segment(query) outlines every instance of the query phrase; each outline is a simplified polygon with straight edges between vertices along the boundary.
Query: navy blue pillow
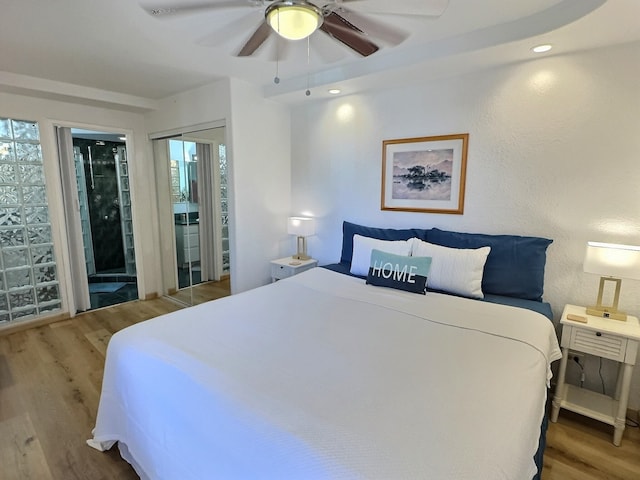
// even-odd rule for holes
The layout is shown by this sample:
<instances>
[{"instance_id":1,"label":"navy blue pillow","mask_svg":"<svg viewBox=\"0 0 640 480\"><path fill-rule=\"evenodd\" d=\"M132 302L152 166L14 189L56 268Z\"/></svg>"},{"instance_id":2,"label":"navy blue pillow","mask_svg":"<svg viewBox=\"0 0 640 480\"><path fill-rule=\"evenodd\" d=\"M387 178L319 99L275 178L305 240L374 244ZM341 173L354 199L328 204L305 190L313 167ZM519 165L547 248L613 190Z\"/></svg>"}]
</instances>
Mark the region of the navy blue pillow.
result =
<instances>
[{"instance_id":1,"label":"navy blue pillow","mask_svg":"<svg viewBox=\"0 0 640 480\"><path fill-rule=\"evenodd\" d=\"M431 266L432 257L418 257L398 255L373 249L371 253L371 260L366 283L372 285L398 289L406 291L425 295L428 274Z\"/></svg>"},{"instance_id":2,"label":"navy blue pillow","mask_svg":"<svg viewBox=\"0 0 640 480\"><path fill-rule=\"evenodd\" d=\"M428 242L444 246L456 248L478 248L489 245L491 249L485 265L482 285L482 289L485 294L500 295L542 301L544 282L544 273L546 261L546 249L554 241L546 238L509 235L492 235L444 231L433 227L428 233Z\"/></svg>"},{"instance_id":3,"label":"navy blue pillow","mask_svg":"<svg viewBox=\"0 0 640 480\"><path fill-rule=\"evenodd\" d=\"M376 239L393 241L396 240L407 240L416 237L426 241L427 230L421 229L403 229L377 228L364 226L344 221L343 224L343 238L342 245L341 262L350 264L353 256L353 237L355 234Z\"/></svg>"}]
</instances>

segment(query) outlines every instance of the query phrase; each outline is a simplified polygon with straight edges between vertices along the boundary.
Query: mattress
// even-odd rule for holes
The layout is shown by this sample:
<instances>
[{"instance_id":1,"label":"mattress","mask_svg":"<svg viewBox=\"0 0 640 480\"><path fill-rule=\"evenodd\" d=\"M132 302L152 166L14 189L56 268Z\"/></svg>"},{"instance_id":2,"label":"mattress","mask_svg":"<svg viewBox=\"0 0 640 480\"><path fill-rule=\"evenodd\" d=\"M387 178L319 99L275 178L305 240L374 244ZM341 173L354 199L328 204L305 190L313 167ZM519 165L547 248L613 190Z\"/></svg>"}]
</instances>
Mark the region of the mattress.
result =
<instances>
[{"instance_id":1,"label":"mattress","mask_svg":"<svg viewBox=\"0 0 640 480\"><path fill-rule=\"evenodd\" d=\"M270 285L142 322L115 334L109 343L99 409L91 446L104 451L118 442L122 453L144 479L380 479L401 478L498 480L534 478L537 471L533 458L537 449L552 361L561 357L553 325L543 315L524 309L429 292L422 295L367 285L363 280L316 268Z\"/></svg>"}]
</instances>

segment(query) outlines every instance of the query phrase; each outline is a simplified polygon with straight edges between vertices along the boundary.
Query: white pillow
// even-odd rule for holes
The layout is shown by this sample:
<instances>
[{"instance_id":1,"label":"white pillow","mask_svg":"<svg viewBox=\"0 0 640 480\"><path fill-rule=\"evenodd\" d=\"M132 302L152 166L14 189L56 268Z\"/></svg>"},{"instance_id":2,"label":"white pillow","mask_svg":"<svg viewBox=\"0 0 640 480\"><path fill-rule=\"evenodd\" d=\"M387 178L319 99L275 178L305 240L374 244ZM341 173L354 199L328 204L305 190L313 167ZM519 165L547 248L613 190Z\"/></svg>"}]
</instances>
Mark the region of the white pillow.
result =
<instances>
[{"instance_id":1,"label":"white pillow","mask_svg":"<svg viewBox=\"0 0 640 480\"><path fill-rule=\"evenodd\" d=\"M411 255L431 257L432 261L427 283L428 288L456 294L467 297L483 299L484 295L481 288L484 266L491 249L487 246L476 249L462 249L446 247L429 243L418 239L414 239Z\"/></svg>"},{"instance_id":2,"label":"white pillow","mask_svg":"<svg viewBox=\"0 0 640 480\"><path fill-rule=\"evenodd\" d=\"M353 252L350 271L353 275L367 276L369 271L372 250L376 249L381 251L398 255L409 256L411 253L411 247L413 239L409 240L393 241L388 241L376 239L355 234L353 237Z\"/></svg>"}]
</instances>

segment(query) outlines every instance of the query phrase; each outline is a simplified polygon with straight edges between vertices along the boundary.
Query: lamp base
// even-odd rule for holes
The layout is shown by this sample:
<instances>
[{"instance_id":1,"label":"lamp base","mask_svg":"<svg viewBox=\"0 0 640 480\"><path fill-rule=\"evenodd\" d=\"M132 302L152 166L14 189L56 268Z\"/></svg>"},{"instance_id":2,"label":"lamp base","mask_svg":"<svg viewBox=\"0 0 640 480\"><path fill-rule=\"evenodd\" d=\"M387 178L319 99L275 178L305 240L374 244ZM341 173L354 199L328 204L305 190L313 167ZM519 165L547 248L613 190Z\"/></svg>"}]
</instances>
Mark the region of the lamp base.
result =
<instances>
[{"instance_id":1,"label":"lamp base","mask_svg":"<svg viewBox=\"0 0 640 480\"><path fill-rule=\"evenodd\" d=\"M597 306L590 306L586 308L586 314L590 315L603 318L607 318L622 321L627 321L627 314L623 312L606 307L595 305Z\"/></svg>"},{"instance_id":2,"label":"lamp base","mask_svg":"<svg viewBox=\"0 0 640 480\"><path fill-rule=\"evenodd\" d=\"M627 317L626 313L619 311L618 307L621 285L621 279L610 277L601 277L600 280L599 289L597 299L597 304L594 306L589 306L586 310L587 314L603 318L608 318L622 321L626 321ZM607 282L613 283L615 287L613 303L609 306L603 305L603 301L605 286Z\"/></svg>"},{"instance_id":3,"label":"lamp base","mask_svg":"<svg viewBox=\"0 0 640 480\"><path fill-rule=\"evenodd\" d=\"M308 260L312 258L307 254L306 237L302 236L297 236L297 253L291 257L298 260Z\"/></svg>"}]
</instances>

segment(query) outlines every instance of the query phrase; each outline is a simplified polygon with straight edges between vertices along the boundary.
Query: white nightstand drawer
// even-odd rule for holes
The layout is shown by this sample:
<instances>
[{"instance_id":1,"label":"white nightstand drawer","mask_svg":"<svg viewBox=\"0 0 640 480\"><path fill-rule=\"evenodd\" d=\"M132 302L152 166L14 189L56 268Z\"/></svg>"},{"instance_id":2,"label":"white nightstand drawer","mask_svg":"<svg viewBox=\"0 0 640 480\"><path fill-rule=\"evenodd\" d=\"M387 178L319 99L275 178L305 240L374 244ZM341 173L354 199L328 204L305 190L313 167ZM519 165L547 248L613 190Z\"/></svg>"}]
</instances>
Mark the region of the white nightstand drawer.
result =
<instances>
[{"instance_id":1,"label":"white nightstand drawer","mask_svg":"<svg viewBox=\"0 0 640 480\"><path fill-rule=\"evenodd\" d=\"M297 260L291 257L286 257L282 259L271 261L271 276L273 281L290 277L315 267L317 266L318 261L313 259L305 260Z\"/></svg>"},{"instance_id":2,"label":"white nightstand drawer","mask_svg":"<svg viewBox=\"0 0 640 480\"><path fill-rule=\"evenodd\" d=\"M590 330L573 327L571 337L569 348L575 350L620 362L624 361L626 352L627 342L626 338Z\"/></svg>"},{"instance_id":3,"label":"white nightstand drawer","mask_svg":"<svg viewBox=\"0 0 640 480\"><path fill-rule=\"evenodd\" d=\"M279 279L287 278L294 275L296 271L295 267L290 265L272 264L271 267L271 277Z\"/></svg>"}]
</instances>

